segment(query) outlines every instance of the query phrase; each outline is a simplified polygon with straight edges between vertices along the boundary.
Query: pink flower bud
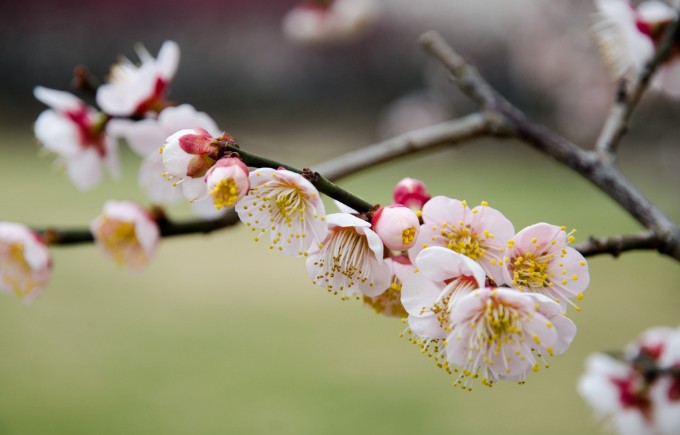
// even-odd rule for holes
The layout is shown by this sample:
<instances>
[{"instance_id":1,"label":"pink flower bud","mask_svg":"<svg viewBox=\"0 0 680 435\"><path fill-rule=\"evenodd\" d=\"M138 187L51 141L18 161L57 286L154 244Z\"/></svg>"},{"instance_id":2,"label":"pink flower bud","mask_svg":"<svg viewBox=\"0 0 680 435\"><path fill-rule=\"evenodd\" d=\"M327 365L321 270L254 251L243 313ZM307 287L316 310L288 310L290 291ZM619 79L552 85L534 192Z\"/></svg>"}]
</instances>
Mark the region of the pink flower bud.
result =
<instances>
[{"instance_id":1,"label":"pink flower bud","mask_svg":"<svg viewBox=\"0 0 680 435\"><path fill-rule=\"evenodd\" d=\"M372 227L379 236L387 248L398 251L402 251L407 250L414 245L419 233L420 227L419 219L411 209L400 204L393 204L389 206L380 208L373 216L372 223Z\"/></svg>"},{"instance_id":2,"label":"pink flower bud","mask_svg":"<svg viewBox=\"0 0 680 435\"><path fill-rule=\"evenodd\" d=\"M249 172L248 168L240 159L231 157L221 159L211 168L208 171L205 178L208 191L212 197L216 209L228 207L233 207L237 201L247 194L250 186L249 179Z\"/></svg>"},{"instance_id":3,"label":"pink flower bud","mask_svg":"<svg viewBox=\"0 0 680 435\"><path fill-rule=\"evenodd\" d=\"M216 149L213 143L214 137L202 128L180 130L167 138L165 143L160 150L165 171L163 175L176 186L180 185L185 196L188 200L193 201L203 198L207 193L204 178L205 174L215 163L214 156Z\"/></svg>"},{"instance_id":4,"label":"pink flower bud","mask_svg":"<svg viewBox=\"0 0 680 435\"><path fill-rule=\"evenodd\" d=\"M393 196L395 204L401 204L412 209L422 209L423 206L431 197L427 191L424 183L419 180L407 177L398 182L394 189Z\"/></svg>"}]
</instances>

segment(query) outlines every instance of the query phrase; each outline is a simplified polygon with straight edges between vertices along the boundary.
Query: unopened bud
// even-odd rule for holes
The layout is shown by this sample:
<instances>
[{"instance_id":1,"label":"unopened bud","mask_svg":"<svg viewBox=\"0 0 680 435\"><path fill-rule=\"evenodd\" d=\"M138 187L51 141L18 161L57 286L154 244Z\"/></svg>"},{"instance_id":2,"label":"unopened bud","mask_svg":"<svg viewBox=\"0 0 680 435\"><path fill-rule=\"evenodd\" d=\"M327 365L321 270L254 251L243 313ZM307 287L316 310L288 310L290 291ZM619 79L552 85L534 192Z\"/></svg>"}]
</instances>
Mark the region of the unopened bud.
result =
<instances>
[{"instance_id":1,"label":"unopened bud","mask_svg":"<svg viewBox=\"0 0 680 435\"><path fill-rule=\"evenodd\" d=\"M233 207L239 199L246 195L249 189L249 172L247 167L240 159L233 157L219 159L216 164L207 171L205 179L207 184L207 188L217 209L228 207Z\"/></svg>"},{"instance_id":2,"label":"unopened bud","mask_svg":"<svg viewBox=\"0 0 680 435\"><path fill-rule=\"evenodd\" d=\"M401 204L412 209L420 210L423 206L431 197L427 191L425 184L419 180L407 177L398 182L394 189L393 196L395 204Z\"/></svg>"},{"instance_id":3,"label":"unopened bud","mask_svg":"<svg viewBox=\"0 0 680 435\"><path fill-rule=\"evenodd\" d=\"M402 251L407 250L415 244L419 233L420 227L419 219L411 209L400 204L394 204L389 206L380 208L373 216L372 223L372 228L380 237L386 247L396 251Z\"/></svg>"}]
</instances>

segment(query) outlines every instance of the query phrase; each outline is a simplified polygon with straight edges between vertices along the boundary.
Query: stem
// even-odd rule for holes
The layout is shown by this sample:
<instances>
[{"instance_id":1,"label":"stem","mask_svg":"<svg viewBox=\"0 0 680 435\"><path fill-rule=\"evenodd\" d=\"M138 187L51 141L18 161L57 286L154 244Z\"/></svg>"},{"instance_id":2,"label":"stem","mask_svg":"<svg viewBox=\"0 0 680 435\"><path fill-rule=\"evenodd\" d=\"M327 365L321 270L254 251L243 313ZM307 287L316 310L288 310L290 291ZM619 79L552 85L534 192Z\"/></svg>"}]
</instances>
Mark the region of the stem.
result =
<instances>
[{"instance_id":1,"label":"stem","mask_svg":"<svg viewBox=\"0 0 680 435\"><path fill-rule=\"evenodd\" d=\"M326 178L315 172L309 181L321 192L338 201L356 210L361 213L370 211L374 205L351 193L341 188ZM237 152L240 156L243 162L248 166L261 168L263 167L277 169L281 167L298 174L305 175L305 171L247 152L238 147L231 145L226 145L225 150L231 152Z\"/></svg>"}]
</instances>

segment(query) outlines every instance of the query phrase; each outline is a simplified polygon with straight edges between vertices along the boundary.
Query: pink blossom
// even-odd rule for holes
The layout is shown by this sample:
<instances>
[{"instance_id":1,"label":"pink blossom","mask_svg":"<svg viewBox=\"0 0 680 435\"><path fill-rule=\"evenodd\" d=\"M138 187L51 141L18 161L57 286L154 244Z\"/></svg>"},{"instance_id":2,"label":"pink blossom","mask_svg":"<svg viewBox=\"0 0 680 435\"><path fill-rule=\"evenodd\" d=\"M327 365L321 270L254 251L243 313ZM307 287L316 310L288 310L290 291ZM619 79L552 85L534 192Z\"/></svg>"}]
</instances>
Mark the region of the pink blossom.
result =
<instances>
[{"instance_id":1,"label":"pink blossom","mask_svg":"<svg viewBox=\"0 0 680 435\"><path fill-rule=\"evenodd\" d=\"M589 275L587 263L580 253L567 245L574 238L565 232L564 228L544 223L539 223L522 229L509 243L502 263L505 282L518 290L544 294L559 303L565 308L570 298L582 298L582 292L586 289L589 283Z\"/></svg>"},{"instance_id":2,"label":"pink blossom","mask_svg":"<svg viewBox=\"0 0 680 435\"><path fill-rule=\"evenodd\" d=\"M483 384L490 385L499 380L524 381L529 371L539 371L541 362L545 357L561 354L568 348L576 333L576 328L573 322L563 315L561 307L556 303L543 295L518 292L514 289L484 287L461 297L455 304L450 315L451 331L447 336L445 348L447 361L452 365L460 367L462 373L456 382L465 386L466 377L474 379L481 375Z\"/></svg>"},{"instance_id":3,"label":"pink blossom","mask_svg":"<svg viewBox=\"0 0 680 435\"><path fill-rule=\"evenodd\" d=\"M91 222L90 229L98 246L117 264L136 271L140 270L146 266L155 252L160 236L160 231L156 222L144 208L134 202L126 201L107 201L104 206L103 213Z\"/></svg>"},{"instance_id":4,"label":"pink blossom","mask_svg":"<svg viewBox=\"0 0 680 435\"><path fill-rule=\"evenodd\" d=\"M236 202L246 195L249 189L249 172L248 168L240 159L232 157L219 159L207 172L205 178L207 184L207 188L217 209L232 207L236 204Z\"/></svg>"},{"instance_id":5,"label":"pink blossom","mask_svg":"<svg viewBox=\"0 0 680 435\"><path fill-rule=\"evenodd\" d=\"M427 191L425 184L419 180L406 177L399 181L395 186L393 193L394 202L416 210L421 210L426 202L430 200L431 197Z\"/></svg>"},{"instance_id":6,"label":"pink blossom","mask_svg":"<svg viewBox=\"0 0 680 435\"><path fill-rule=\"evenodd\" d=\"M108 117L104 114L97 111L75 96L69 93L37 86L34 90L34 96L39 100L51 108L41 113L35 123L34 131L36 136L46 149L57 154L59 158L65 165L69 177L76 187L81 190L90 190L101 180L101 164L106 165L109 171L116 177L119 173L119 167L116 141L106 131Z\"/></svg>"},{"instance_id":7,"label":"pink blossom","mask_svg":"<svg viewBox=\"0 0 680 435\"><path fill-rule=\"evenodd\" d=\"M415 243L420 230L420 223L418 218L412 210L400 204L393 204L386 207L380 207L372 217L372 228L380 237L387 248L397 251L404 251L410 249Z\"/></svg>"},{"instance_id":8,"label":"pink blossom","mask_svg":"<svg viewBox=\"0 0 680 435\"><path fill-rule=\"evenodd\" d=\"M514 236L514 228L511 222L498 211L490 207L485 202L471 210L465 201L460 201L442 196L438 196L433 198L424 205L422 212L423 224L418 238L414 247L409 250L409 256L413 262L420 251L426 247L437 246L442 246L469 257L479 263L487 274L494 279L497 284L503 284L503 273L501 265L503 254L507 241Z\"/></svg>"},{"instance_id":9,"label":"pink blossom","mask_svg":"<svg viewBox=\"0 0 680 435\"><path fill-rule=\"evenodd\" d=\"M26 302L31 302L49 282L51 271L51 259L47 247L38 235L22 224L7 222L0 222L0 291L15 294Z\"/></svg>"},{"instance_id":10,"label":"pink blossom","mask_svg":"<svg viewBox=\"0 0 680 435\"><path fill-rule=\"evenodd\" d=\"M377 20L378 12L377 4L372 0L332 0L325 5L314 2L304 2L290 10L283 19L282 26L284 35L293 42L306 45L322 45L339 44L353 41L364 35L373 27Z\"/></svg>"},{"instance_id":11,"label":"pink blossom","mask_svg":"<svg viewBox=\"0 0 680 435\"><path fill-rule=\"evenodd\" d=\"M103 111L111 115L118 116L144 115L150 112L159 112L167 106L165 98L178 66L180 53L177 44L172 41L165 41L162 46L155 60L144 47L140 45L135 48L142 64L138 66L125 58L111 68L109 82L98 88L96 97L97 103Z\"/></svg>"},{"instance_id":12,"label":"pink blossom","mask_svg":"<svg viewBox=\"0 0 680 435\"><path fill-rule=\"evenodd\" d=\"M315 284L327 288L329 292L340 295L344 298L366 296L374 297L384 292L390 285L392 274L389 266L383 259L383 244L378 235L370 228L371 224L350 214L337 213L326 216L328 227L328 234L319 245L313 246L308 256L306 263L308 274Z\"/></svg>"},{"instance_id":13,"label":"pink blossom","mask_svg":"<svg viewBox=\"0 0 680 435\"><path fill-rule=\"evenodd\" d=\"M583 399L595 410L597 416L601 419L618 434L635 435L659 435L652 420L651 405L646 389L645 379L629 365L604 354L597 353L590 356L586 362L586 373L579 379L578 390Z\"/></svg>"},{"instance_id":14,"label":"pink blossom","mask_svg":"<svg viewBox=\"0 0 680 435\"><path fill-rule=\"evenodd\" d=\"M257 234L256 241L264 234L269 233L271 250L275 248L287 255L305 255L312 244L317 244L324 239L326 233L325 210L317 188L301 175L284 169L261 168L250 172L250 190L246 196L236 203L236 210L241 221Z\"/></svg>"}]
</instances>

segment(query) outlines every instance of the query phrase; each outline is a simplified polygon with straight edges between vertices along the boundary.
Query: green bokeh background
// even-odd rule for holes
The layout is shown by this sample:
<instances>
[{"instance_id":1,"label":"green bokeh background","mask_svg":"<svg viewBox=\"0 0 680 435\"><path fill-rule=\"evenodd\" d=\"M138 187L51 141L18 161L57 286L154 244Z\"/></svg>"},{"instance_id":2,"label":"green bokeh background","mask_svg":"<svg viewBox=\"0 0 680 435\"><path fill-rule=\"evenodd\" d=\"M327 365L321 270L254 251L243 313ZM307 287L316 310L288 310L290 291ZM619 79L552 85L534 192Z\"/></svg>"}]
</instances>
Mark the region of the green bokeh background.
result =
<instances>
[{"instance_id":1,"label":"green bokeh background","mask_svg":"<svg viewBox=\"0 0 680 435\"><path fill-rule=\"evenodd\" d=\"M53 282L31 306L7 295L0 299L0 434L332 434L363 433L380 434L451 433L594 434L600 432L591 414L574 390L586 356L593 351L619 349L646 328L656 325L677 325L680 302L680 266L656 253L629 253L618 259L599 257L590 260L591 283L579 313L569 313L578 326L578 334L567 354L551 359L551 368L529 376L527 384L500 383L490 389L477 385L471 393L452 388L451 379L398 334L405 328L399 320L380 317L359 303L342 301L309 282L301 259L284 257L255 241L241 225L209 236L189 236L163 242L153 263L137 275L118 268L91 246L55 248ZM577 239L635 231L640 228L604 195L557 164L516 142L479 141L457 148L397 161L343 180L342 185L369 200L386 203L395 182L407 175L425 180L431 192L468 200L470 204L486 200L513 221L517 229L541 220L578 229ZM27 126L4 127L0 136L0 219L40 225L82 226L99 213L106 198L144 200L136 187L136 158L124 154L124 180L119 183L108 181L94 192L78 193L52 165L52 158L38 158L38 147ZM335 145L371 143L370 134L322 135L289 128L271 135L244 131L241 137L277 147L254 149L297 166L311 165L337 153ZM671 217L680 218L677 190L657 174L643 153L624 155L623 168Z\"/></svg>"}]
</instances>

